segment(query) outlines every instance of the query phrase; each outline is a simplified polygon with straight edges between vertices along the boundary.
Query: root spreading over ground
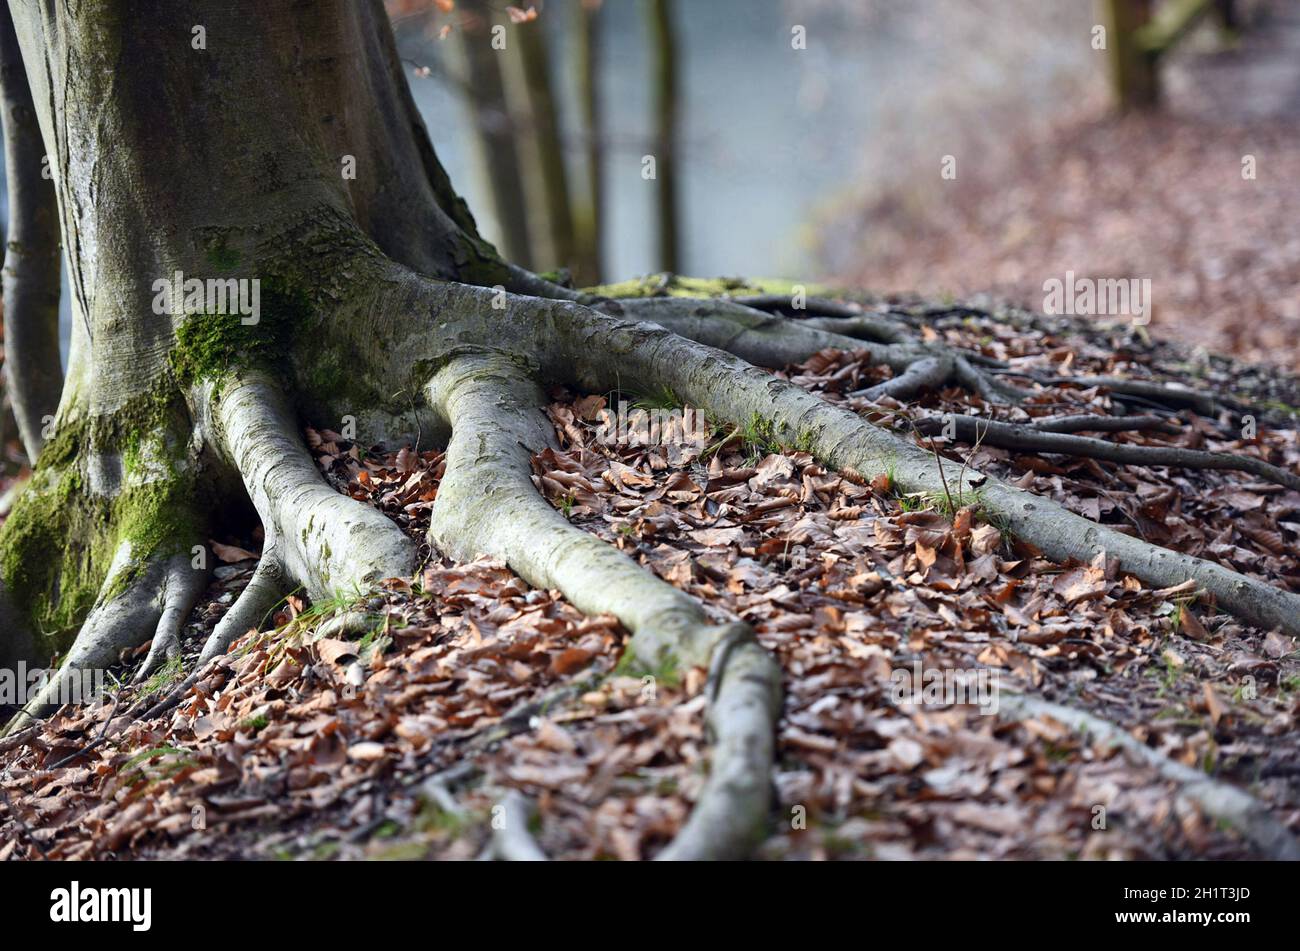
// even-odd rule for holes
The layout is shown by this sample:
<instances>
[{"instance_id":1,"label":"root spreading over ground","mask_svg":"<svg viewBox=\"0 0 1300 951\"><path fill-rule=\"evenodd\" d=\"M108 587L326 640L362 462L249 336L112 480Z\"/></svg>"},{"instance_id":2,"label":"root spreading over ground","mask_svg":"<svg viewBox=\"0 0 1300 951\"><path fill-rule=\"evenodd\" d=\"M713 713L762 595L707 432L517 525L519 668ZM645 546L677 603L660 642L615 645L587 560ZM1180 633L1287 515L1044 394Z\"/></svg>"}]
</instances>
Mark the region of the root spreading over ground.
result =
<instances>
[{"instance_id":1,"label":"root spreading over ground","mask_svg":"<svg viewBox=\"0 0 1300 951\"><path fill-rule=\"evenodd\" d=\"M431 281L383 263L361 297L338 296L343 311L394 315L377 329L397 381L418 381L417 444L370 457L332 431L303 436L274 377L257 368L193 375L194 438L217 454L181 456L180 466L214 464L239 477L261 524L260 557L217 570L218 601L205 601L189 565L190 535L139 569L139 539L121 538L123 572L111 572L63 671L124 662L141 682L101 705L52 711L55 682L0 739L6 855L217 854L251 844L285 854L712 858L751 855L1296 855L1295 751L1272 741L1294 728L1299 597L1288 551L1300 508L1297 435L1208 365L1195 389L1163 378L1176 368L1170 351L1019 317L817 298L722 283L727 299L699 299L700 285L668 277L580 294L519 274L512 292ZM699 410L708 438L646 445L601 436L601 414L628 400L642 413ZM897 675L908 672L998 679L985 704L899 699Z\"/></svg>"}]
</instances>

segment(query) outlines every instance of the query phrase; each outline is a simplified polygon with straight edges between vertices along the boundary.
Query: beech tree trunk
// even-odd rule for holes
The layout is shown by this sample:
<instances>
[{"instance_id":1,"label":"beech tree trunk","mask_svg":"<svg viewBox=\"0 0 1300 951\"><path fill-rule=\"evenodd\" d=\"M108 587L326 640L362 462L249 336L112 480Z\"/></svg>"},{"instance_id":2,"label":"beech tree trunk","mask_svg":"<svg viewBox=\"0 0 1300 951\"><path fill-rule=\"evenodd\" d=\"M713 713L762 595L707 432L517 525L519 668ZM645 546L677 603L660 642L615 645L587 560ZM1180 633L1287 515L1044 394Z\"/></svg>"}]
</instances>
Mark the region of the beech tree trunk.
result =
<instances>
[{"instance_id":1,"label":"beech tree trunk","mask_svg":"<svg viewBox=\"0 0 1300 951\"><path fill-rule=\"evenodd\" d=\"M377 433L410 426L414 393L394 393L373 356L380 350L365 314L352 309L382 259L433 278L491 285L509 280L510 270L481 237L436 158L401 71L386 15L379 1L288 4L199 0L182 4L102 0L72 5L19 0L12 4L12 44L0 30L6 137L14 218L5 273L7 364L11 392L30 398L17 412L26 445L42 455L36 478L3 528L2 659L46 660L67 650L87 617L147 575L177 592L195 585L211 513L247 504L244 480L213 431L219 376L235 364L275 372L293 413L354 414ZM256 324L191 305L159 313L157 283L179 273L186 279L259 281L260 309ZM48 379L57 370L58 234L64 235L72 292L73 331L66 380ZM127 610L136 626L164 613L166 597ZM56 415L42 450L40 415Z\"/></svg>"}]
</instances>

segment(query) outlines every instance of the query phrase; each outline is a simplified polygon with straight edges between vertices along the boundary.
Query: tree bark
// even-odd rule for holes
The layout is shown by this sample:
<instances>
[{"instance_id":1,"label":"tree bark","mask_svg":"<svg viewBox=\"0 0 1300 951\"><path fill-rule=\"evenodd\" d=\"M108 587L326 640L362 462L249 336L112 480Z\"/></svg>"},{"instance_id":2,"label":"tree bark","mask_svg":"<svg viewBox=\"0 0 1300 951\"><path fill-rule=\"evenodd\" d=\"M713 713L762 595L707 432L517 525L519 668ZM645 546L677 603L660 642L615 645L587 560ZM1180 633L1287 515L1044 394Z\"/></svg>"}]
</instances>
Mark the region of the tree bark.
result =
<instances>
[{"instance_id":1,"label":"tree bark","mask_svg":"<svg viewBox=\"0 0 1300 951\"><path fill-rule=\"evenodd\" d=\"M652 63L653 127L652 138L657 169L656 192L659 267L666 272L676 272L679 266L678 184L679 150L678 128L679 94L677 42L673 21L671 0L649 0L649 27Z\"/></svg>"},{"instance_id":2,"label":"tree bark","mask_svg":"<svg viewBox=\"0 0 1300 951\"><path fill-rule=\"evenodd\" d=\"M502 69L503 54L492 48L490 34L490 9L480 0L473 0L465 7L475 18L459 32L457 46L465 65L467 105L473 116L474 146L486 179L488 200L500 231L502 250L506 257L523 267L534 267L529 238L529 219L518 152L518 135L507 103Z\"/></svg>"},{"instance_id":3,"label":"tree bark","mask_svg":"<svg viewBox=\"0 0 1300 951\"><path fill-rule=\"evenodd\" d=\"M573 71L575 75L581 114L585 167L585 187L575 218L576 259L575 280L579 286L592 286L604 279L602 239L604 234L605 201L603 176L605 157L605 133L600 92L601 46L601 0L580 0L574 5L575 47Z\"/></svg>"},{"instance_id":4,"label":"tree bark","mask_svg":"<svg viewBox=\"0 0 1300 951\"><path fill-rule=\"evenodd\" d=\"M9 227L6 235L3 280L5 364L5 384L20 436L30 462L35 462L43 445L45 424L57 411L62 385L62 371L59 344L59 311L61 270L59 221L53 181L45 162L45 150L9 9L0 9L0 105L3 111L9 214Z\"/></svg>"}]
</instances>

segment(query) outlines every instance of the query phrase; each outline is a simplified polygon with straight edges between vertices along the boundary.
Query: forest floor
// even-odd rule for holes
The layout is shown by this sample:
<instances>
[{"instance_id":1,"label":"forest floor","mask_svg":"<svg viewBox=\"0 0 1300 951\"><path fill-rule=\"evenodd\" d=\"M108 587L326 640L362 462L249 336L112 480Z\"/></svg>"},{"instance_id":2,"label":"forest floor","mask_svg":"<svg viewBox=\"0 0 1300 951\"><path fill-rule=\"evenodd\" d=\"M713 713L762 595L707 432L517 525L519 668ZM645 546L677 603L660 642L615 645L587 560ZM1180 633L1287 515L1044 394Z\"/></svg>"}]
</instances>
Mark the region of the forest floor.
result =
<instances>
[{"instance_id":1,"label":"forest floor","mask_svg":"<svg viewBox=\"0 0 1300 951\"><path fill-rule=\"evenodd\" d=\"M1153 750L1254 793L1277 819L1300 835L1300 652L1291 637L1241 626L1187 586L1152 591L1113 563L1052 564L969 509L954 513L939 500L897 495L887 473L829 473L805 453L767 443L760 432L715 432L704 446L611 446L597 437L597 411L632 396L555 391L550 409L560 447L535 457L536 483L565 515L704 602L716 618L745 618L785 669L774 803L761 858L1245 858L1257 854L1236 832L1208 819L1150 767L1047 716L996 716L999 691L1021 690L1113 720ZM115 716L146 691L160 695L182 675L177 666L99 706L64 709L21 745L0 744L0 858L475 858L490 853L492 819L506 789L521 789L536 805L535 840L551 858L650 858L680 829L707 769L702 669L633 671L621 661L627 634L613 618L586 618L553 592L532 589L498 562L454 565L432 556L413 579L395 579L365 603L362 631L320 634L344 604L308 605L292 596L260 632L244 636L172 712L148 722ZM1300 493L1237 473L1143 468L940 443L954 474L966 463L1052 498L1088 517L1299 592ZM1294 470L1300 466L1300 381L1283 373L1202 355L1114 326L960 307L928 308L913 300L889 304L931 335L1033 369L1168 378L1243 399L1260 422L1254 438L1238 438L1240 420L1171 415L1169 431L1111 435L1111 439L1253 453ZM436 446L362 448L325 429L305 436L329 481L423 539L444 462ZM854 407L906 432L909 418L972 410L1007 419L1117 410L1105 391L1057 385L1017 409L991 406L951 388L889 411ZM215 551L226 561L187 627L185 668L250 575L258 540L225 538ZM825 352L781 374L834 402L889 373L851 352ZM984 679L983 703L900 703L890 678L914 667ZM527 710L560 685L577 685L571 699ZM123 681L143 661L144 647L122 662Z\"/></svg>"},{"instance_id":2,"label":"forest floor","mask_svg":"<svg viewBox=\"0 0 1300 951\"><path fill-rule=\"evenodd\" d=\"M1292 367L1300 353L1300 76L1300 7L1278 3L1266 28L1246 33L1235 48L1180 55L1167 71L1167 99L1159 113L1116 118L1107 105L1067 107L1050 127L1029 133L1013 115L997 125L1010 145L998 151L958 149L957 179L935 183L939 165L928 161L908 179L881 183L862 208L833 230L827 251L849 256L839 267L845 284L879 291L961 296L985 292L1035 310L1044 308L1045 282L1073 272L1077 278L1133 278L1151 280L1151 333L1250 359Z\"/></svg>"}]
</instances>

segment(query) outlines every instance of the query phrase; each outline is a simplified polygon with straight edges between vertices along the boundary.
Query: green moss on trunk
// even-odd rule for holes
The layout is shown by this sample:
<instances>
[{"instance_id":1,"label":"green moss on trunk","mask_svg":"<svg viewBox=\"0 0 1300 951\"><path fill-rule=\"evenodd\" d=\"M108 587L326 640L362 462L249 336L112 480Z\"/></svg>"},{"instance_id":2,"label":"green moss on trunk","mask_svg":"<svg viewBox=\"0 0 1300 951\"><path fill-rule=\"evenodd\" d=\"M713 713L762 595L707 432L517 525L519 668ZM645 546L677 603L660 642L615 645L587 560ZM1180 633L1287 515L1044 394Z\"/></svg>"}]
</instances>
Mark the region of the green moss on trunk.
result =
<instances>
[{"instance_id":1,"label":"green moss on trunk","mask_svg":"<svg viewBox=\"0 0 1300 951\"><path fill-rule=\"evenodd\" d=\"M192 545L206 534L197 514L207 510L195 497L197 490L193 462L185 456L188 419L178 393L163 380L159 385L131 400L113 414L62 421L42 456L31 483L20 495L0 531L0 575L16 607L25 614L43 649L55 654L64 651L98 599L123 592L146 559L168 555ZM121 464L121 486L108 495L94 492L86 475L95 457L111 472L117 459ZM115 556L122 544L129 544L131 555L124 568L108 578Z\"/></svg>"}]
</instances>

